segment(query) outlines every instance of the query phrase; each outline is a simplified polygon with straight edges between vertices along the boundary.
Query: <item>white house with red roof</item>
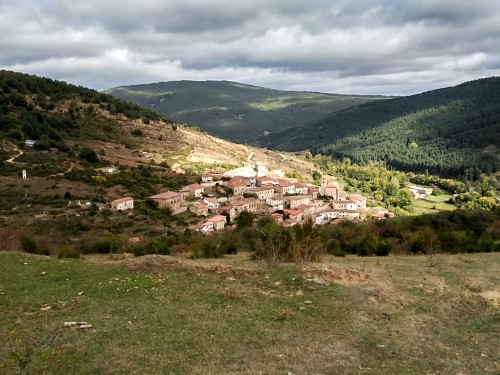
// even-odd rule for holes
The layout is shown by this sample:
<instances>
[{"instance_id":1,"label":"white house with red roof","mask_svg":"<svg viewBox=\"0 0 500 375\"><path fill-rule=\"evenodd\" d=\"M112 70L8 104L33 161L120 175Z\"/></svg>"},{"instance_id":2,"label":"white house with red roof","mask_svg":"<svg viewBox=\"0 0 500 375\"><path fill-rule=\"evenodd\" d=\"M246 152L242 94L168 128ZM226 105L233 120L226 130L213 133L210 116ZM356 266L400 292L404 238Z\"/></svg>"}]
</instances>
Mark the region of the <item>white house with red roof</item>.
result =
<instances>
[{"instance_id":1,"label":"white house with red roof","mask_svg":"<svg viewBox=\"0 0 500 375\"><path fill-rule=\"evenodd\" d=\"M134 202L133 198L129 197L124 197L112 201L111 203L111 207L113 210L122 211L135 208L134 207Z\"/></svg>"},{"instance_id":2,"label":"white house with red roof","mask_svg":"<svg viewBox=\"0 0 500 375\"><path fill-rule=\"evenodd\" d=\"M213 224L213 228L215 231L224 229L226 223L227 217L223 215L217 215L208 219L207 220L207 221L212 223Z\"/></svg>"}]
</instances>

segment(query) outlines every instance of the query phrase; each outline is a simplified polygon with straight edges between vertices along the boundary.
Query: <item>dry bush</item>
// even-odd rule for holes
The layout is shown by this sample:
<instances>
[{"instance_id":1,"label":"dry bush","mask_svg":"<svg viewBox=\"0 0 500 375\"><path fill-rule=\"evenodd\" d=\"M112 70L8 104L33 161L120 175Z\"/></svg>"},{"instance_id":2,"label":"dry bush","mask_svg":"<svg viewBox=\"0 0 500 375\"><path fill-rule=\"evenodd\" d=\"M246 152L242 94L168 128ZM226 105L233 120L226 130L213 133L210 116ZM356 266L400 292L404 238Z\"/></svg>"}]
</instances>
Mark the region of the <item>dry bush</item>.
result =
<instances>
[{"instance_id":1,"label":"dry bush","mask_svg":"<svg viewBox=\"0 0 500 375\"><path fill-rule=\"evenodd\" d=\"M20 249L19 237L21 236L21 231L10 227L5 228L0 228L0 251L19 251Z\"/></svg>"}]
</instances>

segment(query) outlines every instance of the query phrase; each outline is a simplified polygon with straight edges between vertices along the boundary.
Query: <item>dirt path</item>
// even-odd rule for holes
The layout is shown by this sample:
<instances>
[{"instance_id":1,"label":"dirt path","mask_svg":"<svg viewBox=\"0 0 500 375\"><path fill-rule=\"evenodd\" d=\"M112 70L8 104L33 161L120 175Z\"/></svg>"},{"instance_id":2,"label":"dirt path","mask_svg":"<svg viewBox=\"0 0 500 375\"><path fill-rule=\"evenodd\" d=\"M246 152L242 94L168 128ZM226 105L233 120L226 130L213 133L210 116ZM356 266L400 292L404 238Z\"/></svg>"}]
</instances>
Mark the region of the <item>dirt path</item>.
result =
<instances>
[{"instance_id":1,"label":"dirt path","mask_svg":"<svg viewBox=\"0 0 500 375\"><path fill-rule=\"evenodd\" d=\"M67 173L71 172L75 166L74 162L73 164L72 162L70 166L66 171L54 174L51 174L50 177L62 176Z\"/></svg>"},{"instance_id":2,"label":"dirt path","mask_svg":"<svg viewBox=\"0 0 500 375\"><path fill-rule=\"evenodd\" d=\"M14 161L14 160L24 154L25 153L16 146L14 146L15 151L19 153L18 154L14 156L7 160L5 160L5 162L12 163L18 163Z\"/></svg>"}]
</instances>

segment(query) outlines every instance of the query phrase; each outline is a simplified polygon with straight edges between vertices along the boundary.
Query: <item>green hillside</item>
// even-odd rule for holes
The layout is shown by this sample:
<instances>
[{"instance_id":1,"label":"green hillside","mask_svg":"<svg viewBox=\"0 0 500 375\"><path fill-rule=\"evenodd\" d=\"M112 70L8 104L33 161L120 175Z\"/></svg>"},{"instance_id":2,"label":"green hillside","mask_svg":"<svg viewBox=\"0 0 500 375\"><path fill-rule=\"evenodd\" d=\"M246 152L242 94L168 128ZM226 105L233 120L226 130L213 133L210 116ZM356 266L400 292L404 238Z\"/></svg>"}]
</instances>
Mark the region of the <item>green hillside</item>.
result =
<instances>
[{"instance_id":1,"label":"green hillside","mask_svg":"<svg viewBox=\"0 0 500 375\"><path fill-rule=\"evenodd\" d=\"M414 171L427 171L452 176L464 176L469 179L477 179L480 173L491 173L499 170L498 147L500 140L500 78L488 78L465 83L454 87L435 90L412 96L367 103L331 114L313 125L300 127L271 136L267 145L285 150L301 150L310 149L314 153L326 154L341 158L348 157L354 162L363 164L371 160L384 160L389 165L398 169Z\"/></svg>"},{"instance_id":2,"label":"green hillside","mask_svg":"<svg viewBox=\"0 0 500 375\"><path fill-rule=\"evenodd\" d=\"M48 149L53 146L65 151L69 150L62 139L67 138L83 140L97 140L122 142L128 142L128 138L116 123L118 118L128 121L139 120L145 123L156 121L171 122L162 118L158 113L143 108L137 105L94 90L65 83L60 81L9 71L0 71L0 134L12 141L23 142L27 139L36 140L36 149Z\"/></svg>"},{"instance_id":3,"label":"green hillside","mask_svg":"<svg viewBox=\"0 0 500 375\"><path fill-rule=\"evenodd\" d=\"M129 100L178 121L197 126L210 133L224 138L255 143L264 141L266 132L275 133L298 126L309 125L330 113L355 105L381 98L382 97L337 95L306 92L298 92L274 90L260 87L225 81L176 81L139 85L118 87L105 91L119 98Z\"/></svg>"}]
</instances>

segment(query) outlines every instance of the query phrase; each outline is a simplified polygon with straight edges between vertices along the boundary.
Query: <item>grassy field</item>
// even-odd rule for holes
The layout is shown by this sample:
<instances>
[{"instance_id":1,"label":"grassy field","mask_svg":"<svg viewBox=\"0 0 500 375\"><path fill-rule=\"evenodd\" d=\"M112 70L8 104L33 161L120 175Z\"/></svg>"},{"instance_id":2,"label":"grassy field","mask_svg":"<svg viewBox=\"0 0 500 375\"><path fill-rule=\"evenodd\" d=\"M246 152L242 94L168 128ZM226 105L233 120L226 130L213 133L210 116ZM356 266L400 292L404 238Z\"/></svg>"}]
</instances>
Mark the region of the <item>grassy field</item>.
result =
<instances>
[{"instance_id":1,"label":"grassy field","mask_svg":"<svg viewBox=\"0 0 500 375\"><path fill-rule=\"evenodd\" d=\"M448 194L444 194L437 196L428 196L424 199L419 199L414 201L415 214L417 215L429 213L435 213L439 211L448 211L457 209L454 205L448 203L448 201L452 196Z\"/></svg>"},{"instance_id":2,"label":"grassy field","mask_svg":"<svg viewBox=\"0 0 500 375\"><path fill-rule=\"evenodd\" d=\"M246 253L216 261L183 259L164 256L133 258L122 256L89 256L79 260L64 260L4 252L0 256L0 366L2 373L61 374L416 374L498 374L500 370L500 316L498 307L480 295L498 295L500 282L500 254L484 254L442 256L433 263L427 257L337 258L302 269L289 265L270 271L249 260ZM66 321L87 322L93 327L84 329L63 327Z\"/></svg>"}]
</instances>

